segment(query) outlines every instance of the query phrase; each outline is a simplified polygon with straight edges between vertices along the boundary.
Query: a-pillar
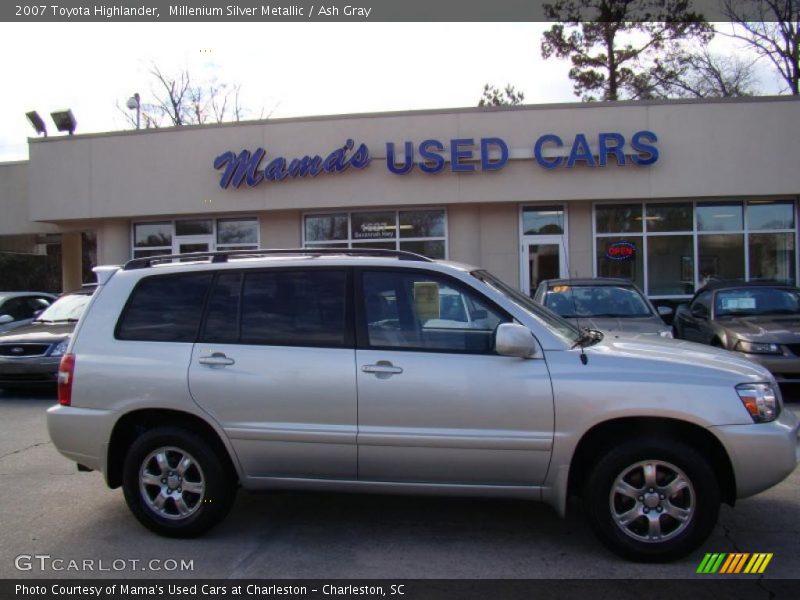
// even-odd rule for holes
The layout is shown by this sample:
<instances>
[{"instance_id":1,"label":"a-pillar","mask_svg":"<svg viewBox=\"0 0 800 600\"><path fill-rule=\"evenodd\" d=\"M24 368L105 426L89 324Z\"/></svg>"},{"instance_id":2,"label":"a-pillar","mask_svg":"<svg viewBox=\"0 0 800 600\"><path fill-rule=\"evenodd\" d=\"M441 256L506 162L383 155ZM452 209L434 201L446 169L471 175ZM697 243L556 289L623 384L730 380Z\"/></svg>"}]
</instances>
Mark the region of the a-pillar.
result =
<instances>
[{"instance_id":1,"label":"a-pillar","mask_svg":"<svg viewBox=\"0 0 800 600\"><path fill-rule=\"evenodd\" d=\"M61 234L62 284L62 291L69 291L82 287L82 241L80 232L68 232Z\"/></svg>"}]
</instances>

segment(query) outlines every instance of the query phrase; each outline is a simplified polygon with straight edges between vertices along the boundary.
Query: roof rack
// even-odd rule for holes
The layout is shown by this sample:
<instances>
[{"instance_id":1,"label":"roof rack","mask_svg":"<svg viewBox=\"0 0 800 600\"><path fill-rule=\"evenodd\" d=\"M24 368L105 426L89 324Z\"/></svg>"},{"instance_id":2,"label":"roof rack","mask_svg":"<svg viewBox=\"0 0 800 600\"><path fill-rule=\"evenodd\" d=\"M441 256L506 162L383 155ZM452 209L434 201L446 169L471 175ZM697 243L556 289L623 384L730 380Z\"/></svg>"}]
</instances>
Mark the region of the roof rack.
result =
<instances>
[{"instance_id":1,"label":"roof rack","mask_svg":"<svg viewBox=\"0 0 800 600\"><path fill-rule=\"evenodd\" d=\"M314 257L329 255L392 257L402 260L432 262L430 258L411 252L396 250L369 248L360 249L346 248L297 248L295 249L270 249L236 250L161 255L132 259L125 264L123 269L128 270L148 268L158 263L170 262L176 259L198 260L208 258L210 263L227 263L229 258L254 258L267 256L296 255Z\"/></svg>"}]
</instances>

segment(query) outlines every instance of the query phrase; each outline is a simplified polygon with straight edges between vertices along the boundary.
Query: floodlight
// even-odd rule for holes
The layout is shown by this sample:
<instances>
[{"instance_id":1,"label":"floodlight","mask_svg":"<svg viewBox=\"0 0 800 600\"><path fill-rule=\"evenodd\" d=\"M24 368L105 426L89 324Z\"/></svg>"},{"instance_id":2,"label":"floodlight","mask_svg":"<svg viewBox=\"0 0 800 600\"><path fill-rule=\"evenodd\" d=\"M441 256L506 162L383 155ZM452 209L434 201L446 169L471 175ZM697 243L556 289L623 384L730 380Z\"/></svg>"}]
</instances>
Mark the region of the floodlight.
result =
<instances>
[{"instance_id":1,"label":"floodlight","mask_svg":"<svg viewBox=\"0 0 800 600\"><path fill-rule=\"evenodd\" d=\"M67 108L67 110L51 112L51 116L59 131L67 131L71 135L74 133L77 123L71 110Z\"/></svg>"},{"instance_id":2,"label":"floodlight","mask_svg":"<svg viewBox=\"0 0 800 600\"><path fill-rule=\"evenodd\" d=\"M40 116L37 111L32 111L25 114L33 128L36 130L37 134L42 134L47 138L47 133L45 124L43 120Z\"/></svg>"}]
</instances>

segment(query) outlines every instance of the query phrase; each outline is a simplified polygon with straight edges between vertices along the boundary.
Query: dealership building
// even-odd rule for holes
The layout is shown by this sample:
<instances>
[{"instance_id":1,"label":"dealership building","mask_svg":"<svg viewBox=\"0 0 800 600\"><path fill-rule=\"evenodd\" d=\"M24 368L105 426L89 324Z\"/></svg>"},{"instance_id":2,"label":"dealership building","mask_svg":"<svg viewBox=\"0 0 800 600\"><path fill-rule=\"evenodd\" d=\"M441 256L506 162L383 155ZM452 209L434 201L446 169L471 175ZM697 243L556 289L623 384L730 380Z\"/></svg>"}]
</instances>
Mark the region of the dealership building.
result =
<instances>
[{"instance_id":1,"label":"dealership building","mask_svg":"<svg viewBox=\"0 0 800 600\"><path fill-rule=\"evenodd\" d=\"M63 287L76 288L82 281L82 244L96 244L96 264L119 264L137 256L232 249L316 247L398 249L482 266L529 293L541 279L557 277L621 276L631 278L652 298L671 302L687 298L709 277L797 281L797 201L800 194L800 100L790 97L761 97L744 99L559 104L310 117L30 139L28 161L0 164L0 252L40 252L48 244L61 244Z\"/></svg>"}]
</instances>

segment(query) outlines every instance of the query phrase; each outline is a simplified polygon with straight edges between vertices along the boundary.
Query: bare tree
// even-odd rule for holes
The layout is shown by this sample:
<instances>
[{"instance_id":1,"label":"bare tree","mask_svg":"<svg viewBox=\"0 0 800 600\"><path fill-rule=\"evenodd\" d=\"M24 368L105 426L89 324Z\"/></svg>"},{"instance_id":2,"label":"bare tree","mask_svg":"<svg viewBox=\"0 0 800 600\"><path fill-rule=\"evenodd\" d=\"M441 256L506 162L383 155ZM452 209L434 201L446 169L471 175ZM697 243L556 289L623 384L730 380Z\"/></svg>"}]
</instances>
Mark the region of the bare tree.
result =
<instances>
[{"instance_id":1,"label":"bare tree","mask_svg":"<svg viewBox=\"0 0 800 600\"><path fill-rule=\"evenodd\" d=\"M248 111L242 106L241 84L231 85L219 82L215 79L196 83L188 69L182 69L176 74L166 74L157 65L153 64L150 70L153 82L149 101L140 100L139 107L142 128L157 128L163 126L182 126L212 122L239 121L247 117ZM120 107L119 102L117 106L132 127L136 127L136 117L129 109Z\"/></svg>"},{"instance_id":2,"label":"bare tree","mask_svg":"<svg viewBox=\"0 0 800 600\"><path fill-rule=\"evenodd\" d=\"M788 86L788 91L793 95L800 95L800 0L723 0L723 9L726 15L735 26L730 33L721 32L726 35L746 42L760 57L768 59Z\"/></svg>"},{"instance_id":3,"label":"bare tree","mask_svg":"<svg viewBox=\"0 0 800 600\"><path fill-rule=\"evenodd\" d=\"M508 84L503 90L487 83L484 87L481 99L478 104L479 107L488 106L515 105L521 104L524 99L524 93L515 89L514 85Z\"/></svg>"},{"instance_id":4,"label":"bare tree","mask_svg":"<svg viewBox=\"0 0 800 600\"><path fill-rule=\"evenodd\" d=\"M729 56L712 53L706 45L697 51L676 53L657 60L656 66L650 73L650 89L648 93L649 97L674 98L699 98L751 96L756 93L754 67L754 60L746 60L735 55Z\"/></svg>"}]
</instances>

